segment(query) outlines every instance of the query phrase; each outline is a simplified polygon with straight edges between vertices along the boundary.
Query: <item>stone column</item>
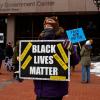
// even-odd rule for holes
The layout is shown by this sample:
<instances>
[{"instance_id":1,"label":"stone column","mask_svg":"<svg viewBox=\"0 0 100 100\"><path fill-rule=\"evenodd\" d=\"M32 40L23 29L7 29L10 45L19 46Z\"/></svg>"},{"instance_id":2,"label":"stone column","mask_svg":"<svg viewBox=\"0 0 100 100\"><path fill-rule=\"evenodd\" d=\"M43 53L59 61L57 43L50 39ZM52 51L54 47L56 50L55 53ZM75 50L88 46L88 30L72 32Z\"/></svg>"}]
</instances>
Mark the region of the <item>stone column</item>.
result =
<instances>
[{"instance_id":1,"label":"stone column","mask_svg":"<svg viewBox=\"0 0 100 100\"><path fill-rule=\"evenodd\" d=\"M14 45L14 39L15 27L15 17L13 16L8 16L7 21L7 43L9 42L13 43L11 44Z\"/></svg>"}]
</instances>

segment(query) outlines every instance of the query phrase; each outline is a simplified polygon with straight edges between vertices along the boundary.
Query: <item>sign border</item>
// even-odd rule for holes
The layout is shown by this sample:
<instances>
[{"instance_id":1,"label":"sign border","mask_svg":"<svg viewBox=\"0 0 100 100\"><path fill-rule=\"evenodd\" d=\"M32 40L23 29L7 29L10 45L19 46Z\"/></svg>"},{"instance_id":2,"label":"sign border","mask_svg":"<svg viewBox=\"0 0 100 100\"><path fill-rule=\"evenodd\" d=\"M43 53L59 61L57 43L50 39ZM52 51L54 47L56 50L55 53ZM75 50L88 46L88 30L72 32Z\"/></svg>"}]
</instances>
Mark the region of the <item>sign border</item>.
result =
<instances>
[{"instance_id":1,"label":"sign border","mask_svg":"<svg viewBox=\"0 0 100 100\"><path fill-rule=\"evenodd\" d=\"M19 61L19 78L23 79L27 79L38 80L43 80L56 81L70 81L70 52L68 50L68 79L62 80L58 80L54 79L56 80L51 80L48 78L40 78L26 77L22 77L21 74L21 61ZM66 40L19 40L19 55L21 55L21 43L24 42L47 42L45 41L50 42L64 42Z\"/></svg>"}]
</instances>

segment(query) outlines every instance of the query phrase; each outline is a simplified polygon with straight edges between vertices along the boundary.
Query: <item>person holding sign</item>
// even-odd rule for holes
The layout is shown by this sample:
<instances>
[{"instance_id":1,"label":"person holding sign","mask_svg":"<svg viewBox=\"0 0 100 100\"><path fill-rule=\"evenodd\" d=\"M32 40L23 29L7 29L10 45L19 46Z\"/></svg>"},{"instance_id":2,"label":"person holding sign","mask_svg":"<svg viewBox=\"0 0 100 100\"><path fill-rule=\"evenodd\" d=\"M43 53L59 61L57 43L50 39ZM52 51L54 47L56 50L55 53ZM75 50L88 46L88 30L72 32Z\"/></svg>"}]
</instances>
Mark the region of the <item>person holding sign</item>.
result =
<instances>
[{"instance_id":1,"label":"person holding sign","mask_svg":"<svg viewBox=\"0 0 100 100\"><path fill-rule=\"evenodd\" d=\"M14 67L14 69L13 78L19 81L20 82L24 81L22 80L24 79L20 79L19 76L19 40L18 42L17 40L16 45L14 49L14 52L12 58L12 64Z\"/></svg>"},{"instance_id":2,"label":"person holding sign","mask_svg":"<svg viewBox=\"0 0 100 100\"><path fill-rule=\"evenodd\" d=\"M63 96L68 94L68 81L58 81L42 80L34 80L35 90L36 96L37 94L36 100L62 100ZM40 35L39 34L39 39L42 40L51 40L56 39L56 31L57 32L58 32L57 34L59 34L59 31L60 32L65 32L61 30L61 31L59 29L59 25L57 17L53 16L54 17L46 17L44 21L44 29ZM60 33L60 34L62 34L64 33ZM58 40L58 37L57 38Z\"/></svg>"},{"instance_id":3,"label":"person holding sign","mask_svg":"<svg viewBox=\"0 0 100 100\"><path fill-rule=\"evenodd\" d=\"M83 45L80 53L81 57L81 61L80 62L82 65L82 83L88 83L90 80L90 68L91 60L91 56L90 58L92 46L91 45L93 42L93 40L87 40L85 44Z\"/></svg>"}]
</instances>

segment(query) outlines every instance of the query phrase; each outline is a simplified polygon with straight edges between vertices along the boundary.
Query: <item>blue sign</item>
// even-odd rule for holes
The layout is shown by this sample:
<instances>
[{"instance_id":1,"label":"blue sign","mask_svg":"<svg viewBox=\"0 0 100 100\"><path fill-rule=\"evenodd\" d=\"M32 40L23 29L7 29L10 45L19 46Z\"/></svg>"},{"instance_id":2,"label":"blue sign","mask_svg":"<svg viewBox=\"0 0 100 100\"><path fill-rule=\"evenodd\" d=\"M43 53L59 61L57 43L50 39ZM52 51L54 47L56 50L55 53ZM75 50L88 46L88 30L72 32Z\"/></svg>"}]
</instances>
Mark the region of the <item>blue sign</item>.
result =
<instances>
[{"instance_id":1,"label":"blue sign","mask_svg":"<svg viewBox=\"0 0 100 100\"><path fill-rule=\"evenodd\" d=\"M85 41L86 39L82 28L76 28L78 29L66 30L66 34L67 34L69 40L73 43L82 42L80 41Z\"/></svg>"}]
</instances>

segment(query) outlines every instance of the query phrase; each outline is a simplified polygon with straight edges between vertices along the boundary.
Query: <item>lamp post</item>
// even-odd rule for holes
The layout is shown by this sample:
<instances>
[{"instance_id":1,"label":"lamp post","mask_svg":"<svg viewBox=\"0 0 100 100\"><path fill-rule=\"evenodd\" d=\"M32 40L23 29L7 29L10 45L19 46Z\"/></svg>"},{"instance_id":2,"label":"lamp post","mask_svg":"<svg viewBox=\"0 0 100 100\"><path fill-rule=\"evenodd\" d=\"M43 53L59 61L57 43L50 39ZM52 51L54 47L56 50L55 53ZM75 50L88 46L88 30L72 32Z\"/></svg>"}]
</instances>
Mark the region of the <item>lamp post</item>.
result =
<instances>
[{"instance_id":1,"label":"lamp post","mask_svg":"<svg viewBox=\"0 0 100 100\"><path fill-rule=\"evenodd\" d=\"M99 12L100 4L100 0L93 0L93 2L96 6Z\"/></svg>"}]
</instances>

